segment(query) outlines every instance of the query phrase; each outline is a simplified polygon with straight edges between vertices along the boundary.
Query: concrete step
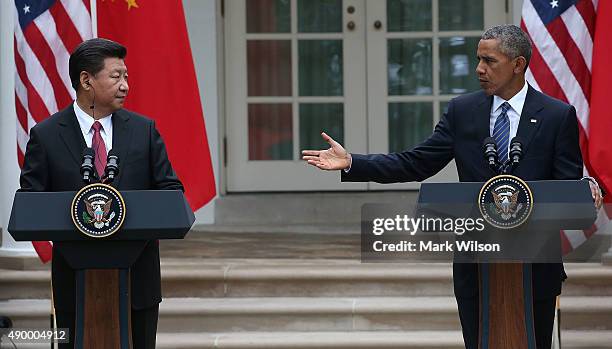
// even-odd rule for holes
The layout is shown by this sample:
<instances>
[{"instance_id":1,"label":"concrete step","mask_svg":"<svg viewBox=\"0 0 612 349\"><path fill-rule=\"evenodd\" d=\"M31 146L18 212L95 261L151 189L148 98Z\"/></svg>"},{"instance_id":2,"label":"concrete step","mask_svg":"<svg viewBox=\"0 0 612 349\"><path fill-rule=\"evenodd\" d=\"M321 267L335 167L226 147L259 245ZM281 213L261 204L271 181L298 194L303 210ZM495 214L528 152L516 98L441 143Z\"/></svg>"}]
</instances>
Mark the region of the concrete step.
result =
<instances>
[{"instance_id":1,"label":"concrete step","mask_svg":"<svg viewBox=\"0 0 612 349\"><path fill-rule=\"evenodd\" d=\"M220 348L227 349L251 349L256 348L279 349L346 349L350 348L369 349L457 349L464 348L460 331L406 331L402 332L376 331L357 331L355 332L270 332L264 333L258 332L226 333L215 334L159 333L157 347L161 349L169 348L178 349ZM612 331L563 331L562 336L563 349L612 349Z\"/></svg>"},{"instance_id":2,"label":"concrete step","mask_svg":"<svg viewBox=\"0 0 612 349\"><path fill-rule=\"evenodd\" d=\"M255 260L244 263L229 263L217 266L209 265L204 268L195 265L192 270L183 265L175 269L169 266L165 269L163 285L164 294L170 297L307 297L380 296L440 296L452 294L451 266L447 264L410 265L404 264L361 264L355 261L333 261L326 263L306 263L287 260L269 263L259 263Z\"/></svg>"},{"instance_id":3,"label":"concrete step","mask_svg":"<svg viewBox=\"0 0 612 349\"><path fill-rule=\"evenodd\" d=\"M167 333L159 332L156 347L160 349L210 349L214 348L229 349L326 349L357 349L463 349L461 333L457 331L410 331L400 332L378 331L360 331L358 332L262 332L222 333L213 334L205 333ZM612 331L563 331L562 336L563 349L612 349ZM49 348L49 344L38 344L26 345L20 344L17 348L40 349ZM0 345L1 349L13 349L12 345L3 341Z\"/></svg>"},{"instance_id":4,"label":"concrete step","mask_svg":"<svg viewBox=\"0 0 612 349\"><path fill-rule=\"evenodd\" d=\"M360 297L378 296L399 297L432 296L453 296L451 264L386 264L381 263L363 264L354 260L234 259L194 259L162 259L162 284L164 297L194 297L199 298L222 297ZM595 264L566 264L566 270L569 277L563 286L563 296L612 296L612 267ZM20 271L0 269L0 299L50 298L50 271Z\"/></svg>"},{"instance_id":5,"label":"concrete step","mask_svg":"<svg viewBox=\"0 0 612 349\"><path fill-rule=\"evenodd\" d=\"M284 260L268 260L262 264L259 260L227 261L223 265L205 264L193 264L191 269L184 263L174 269L171 260L165 264L164 295L168 297L209 297L214 296L237 297L264 297L285 296L300 297L323 296L389 296L393 297L432 296L453 296L451 264L377 263L363 264L358 261L346 260L327 260L317 263L306 261ZM567 264L566 269L569 279L563 284L563 294L570 296L603 296L612 295L612 268L596 264Z\"/></svg>"},{"instance_id":6,"label":"concrete step","mask_svg":"<svg viewBox=\"0 0 612 349\"><path fill-rule=\"evenodd\" d=\"M454 297L400 297L328 298L277 298L179 299L168 299L161 303L159 329L168 332L196 332L239 331L376 331L389 330L404 331L427 330L461 330ZM561 324L563 329L579 330L612 330L612 297L562 297L562 320Z\"/></svg>"},{"instance_id":7,"label":"concrete step","mask_svg":"<svg viewBox=\"0 0 612 349\"><path fill-rule=\"evenodd\" d=\"M215 200L215 222L220 225L256 225L264 223L271 225L284 225L288 223L309 225L326 224L353 224L361 221L361 206L366 203L415 203L418 195L418 191L375 191L373 192L323 192L235 194L223 195ZM203 226L196 226L197 230Z\"/></svg>"},{"instance_id":8,"label":"concrete step","mask_svg":"<svg viewBox=\"0 0 612 349\"><path fill-rule=\"evenodd\" d=\"M45 298L50 298L51 293L50 290L50 270L10 270L0 269L0 300L28 298L36 299Z\"/></svg>"},{"instance_id":9,"label":"concrete step","mask_svg":"<svg viewBox=\"0 0 612 349\"><path fill-rule=\"evenodd\" d=\"M293 298L168 298L161 303L158 329L162 332L177 332L280 331L392 331L437 330L460 330L455 299L450 297L423 297L309 298ZM564 330L612 330L612 297L562 297L562 312L561 325ZM48 325L48 316L50 309L50 300L12 300L0 302L0 314L11 316L16 327L44 327Z\"/></svg>"},{"instance_id":10,"label":"concrete step","mask_svg":"<svg viewBox=\"0 0 612 349\"><path fill-rule=\"evenodd\" d=\"M402 330L459 330L460 326L454 299L449 297L383 298L378 297L360 298L274 298L185 299L171 299L162 303L159 327L166 332L207 332L240 331L337 331Z\"/></svg>"}]
</instances>

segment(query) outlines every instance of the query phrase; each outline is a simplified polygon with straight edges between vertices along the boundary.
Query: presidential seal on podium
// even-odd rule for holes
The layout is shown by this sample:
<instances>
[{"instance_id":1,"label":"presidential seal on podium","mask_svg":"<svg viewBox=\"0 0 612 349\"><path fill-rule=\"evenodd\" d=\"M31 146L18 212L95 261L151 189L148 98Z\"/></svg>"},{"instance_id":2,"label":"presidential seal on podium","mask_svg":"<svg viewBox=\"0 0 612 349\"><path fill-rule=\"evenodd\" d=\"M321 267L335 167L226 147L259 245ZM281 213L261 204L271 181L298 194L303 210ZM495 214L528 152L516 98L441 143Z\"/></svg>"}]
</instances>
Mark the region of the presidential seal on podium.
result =
<instances>
[{"instance_id":1,"label":"presidential seal on podium","mask_svg":"<svg viewBox=\"0 0 612 349\"><path fill-rule=\"evenodd\" d=\"M124 201L119 191L111 186L99 183L95 183L84 187L75 195L71 205L71 217L76 228L82 233L87 236L95 238L105 238L110 236L117 232L121 227L125 218L126 209Z\"/></svg>"},{"instance_id":2,"label":"presidential seal on podium","mask_svg":"<svg viewBox=\"0 0 612 349\"><path fill-rule=\"evenodd\" d=\"M511 175L499 175L492 178L483 185L478 197L478 206L483 217L492 227L503 229L512 229L520 226L530 217L533 207L533 195L527 183L518 177Z\"/></svg>"}]
</instances>

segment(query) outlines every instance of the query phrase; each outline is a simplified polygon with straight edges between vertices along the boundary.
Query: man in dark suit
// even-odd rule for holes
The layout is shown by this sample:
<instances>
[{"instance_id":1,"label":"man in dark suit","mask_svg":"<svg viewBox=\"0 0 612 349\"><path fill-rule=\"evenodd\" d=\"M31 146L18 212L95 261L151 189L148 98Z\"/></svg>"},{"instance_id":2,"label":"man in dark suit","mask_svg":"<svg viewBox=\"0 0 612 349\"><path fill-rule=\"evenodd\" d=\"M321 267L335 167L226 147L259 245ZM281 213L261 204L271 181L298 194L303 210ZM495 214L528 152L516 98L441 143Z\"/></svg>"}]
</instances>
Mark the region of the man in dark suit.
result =
<instances>
[{"instance_id":1,"label":"man in dark suit","mask_svg":"<svg viewBox=\"0 0 612 349\"><path fill-rule=\"evenodd\" d=\"M400 153L367 155L351 154L326 134L322 134L332 148L325 150L305 150L302 157L310 164L324 170L341 170L342 181L372 181L381 183L421 181L439 172L454 158L456 163L459 180L463 182L483 182L494 176L483 155L482 145L484 139L490 136L495 138L500 158L508 160L508 144L516 134L523 139L524 156L513 174L526 180L581 179L583 172L583 163L580 151L577 119L574 107L540 93L526 83L525 74L531 55L531 46L527 35L514 25L500 25L485 31L478 45L477 54L479 62L476 70L482 90L454 98L430 137L415 148ZM550 348L556 296L560 294L562 281L566 278L562 263L533 264L534 319L537 348ZM453 268L454 291L457 301L465 345L469 349L478 348L478 270L476 264L454 263ZM598 187L592 184L591 189L597 206L601 206L601 195ZM558 248L560 261L561 246L558 234L554 246Z\"/></svg>"},{"instance_id":2,"label":"man in dark suit","mask_svg":"<svg viewBox=\"0 0 612 349\"><path fill-rule=\"evenodd\" d=\"M106 39L91 39L80 44L70 56L69 67L70 78L77 97L73 104L44 120L31 129L20 179L21 191L75 191L84 186L80 170L83 150L87 147L94 148L96 171L102 176L108 152L111 148L120 158L119 173L112 185L120 190L183 190L183 186L175 174L169 161L164 143L155 126L154 121L122 108L129 89L127 68L123 60L128 51L122 45ZM159 304L162 300L158 241L149 241L141 255L130 270L131 279L132 333L134 348L155 348ZM53 248L52 275L54 303L58 327L70 329L71 344L64 345L67 349L74 344L75 298L75 274L58 250L62 244L58 241Z\"/></svg>"}]
</instances>

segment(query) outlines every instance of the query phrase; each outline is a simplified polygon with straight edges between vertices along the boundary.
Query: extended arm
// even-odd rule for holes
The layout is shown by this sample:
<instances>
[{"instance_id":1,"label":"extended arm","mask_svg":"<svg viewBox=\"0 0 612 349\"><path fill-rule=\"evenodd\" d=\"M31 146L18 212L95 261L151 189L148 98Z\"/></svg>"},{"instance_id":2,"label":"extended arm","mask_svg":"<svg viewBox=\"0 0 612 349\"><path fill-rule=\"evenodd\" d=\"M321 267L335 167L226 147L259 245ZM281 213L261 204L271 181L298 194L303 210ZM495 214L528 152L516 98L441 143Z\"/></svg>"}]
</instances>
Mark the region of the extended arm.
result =
<instances>
[{"instance_id":1,"label":"extended arm","mask_svg":"<svg viewBox=\"0 0 612 349\"><path fill-rule=\"evenodd\" d=\"M412 149L397 153L385 154L372 154L368 155L352 154L352 163L350 171L342 173L342 181L372 181L380 183L387 183L417 181L422 181L435 174L445 167L454 157L454 138L453 127L447 114L445 114L437 125L432 135L426 140Z\"/></svg>"}]
</instances>

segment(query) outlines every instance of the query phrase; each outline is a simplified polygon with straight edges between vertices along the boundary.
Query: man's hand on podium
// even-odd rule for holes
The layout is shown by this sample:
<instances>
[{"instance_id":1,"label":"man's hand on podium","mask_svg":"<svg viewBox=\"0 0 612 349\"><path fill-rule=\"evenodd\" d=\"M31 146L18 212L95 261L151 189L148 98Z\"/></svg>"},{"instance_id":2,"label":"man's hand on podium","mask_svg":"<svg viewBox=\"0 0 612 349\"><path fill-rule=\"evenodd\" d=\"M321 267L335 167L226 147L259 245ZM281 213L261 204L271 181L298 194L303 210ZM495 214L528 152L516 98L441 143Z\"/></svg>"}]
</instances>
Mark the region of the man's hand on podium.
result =
<instances>
[{"instance_id":1,"label":"man's hand on podium","mask_svg":"<svg viewBox=\"0 0 612 349\"><path fill-rule=\"evenodd\" d=\"M602 193L600 188L598 184L591 181L589 181L589 183L591 191L594 201L596 209L598 209L602 207L603 201Z\"/></svg>"},{"instance_id":2,"label":"man's hand on podium","mask_svg":"<svg viewBox=\"0 0 612 349\"><path fill-rule=\"evenodd\" d=\"M606 195L603 191L596 179L590 176L585 176L580 180L588 180L590 187L592 195L596 209L600 209L602 207L603 203L603 196Z\"/></svg>"},{"instance_id":3,"label":"man's hand on podium","mask_svg":"<svg viewBox=\"0 0 612 349\"><path fill-rule=\"evenodd\" d=\"M350 168L351 164L351 156L341 145L324 132L320 134L326 142L330 145L330 148L326 150L302 150L303 159L309 164L324 170L345 170Z\"/></svg>"}]
</instances>

